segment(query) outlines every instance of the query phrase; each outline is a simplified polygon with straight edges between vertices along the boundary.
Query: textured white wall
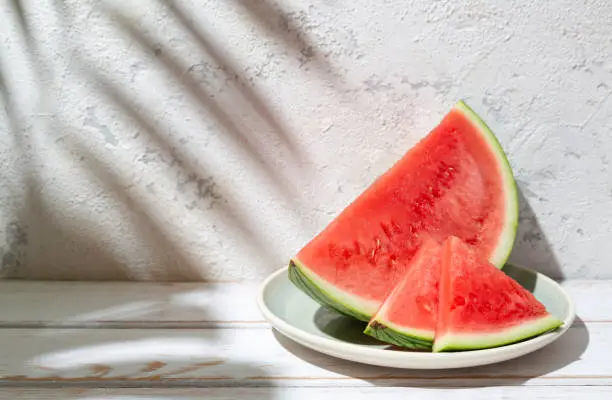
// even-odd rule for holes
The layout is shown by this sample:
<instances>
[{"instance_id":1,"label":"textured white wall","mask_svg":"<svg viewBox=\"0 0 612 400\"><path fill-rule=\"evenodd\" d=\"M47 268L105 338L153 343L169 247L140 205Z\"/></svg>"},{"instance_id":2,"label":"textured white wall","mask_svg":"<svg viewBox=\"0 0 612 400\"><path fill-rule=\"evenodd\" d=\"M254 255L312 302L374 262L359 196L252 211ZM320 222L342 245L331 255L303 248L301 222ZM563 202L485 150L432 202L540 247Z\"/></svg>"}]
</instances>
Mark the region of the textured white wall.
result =
<instances>
[{"instance_id":1,"label":"textured white wall","mask_svg":"<svg viewBox=\"0 0 612 400\"><path fill-rule=\"evenodd\" d=\"M523 196L521 227L512 258L555 276L612 278L612 175L609 168L612 151L612 12L609 1L469 1L389 0L372 5L346 0L234 1L10 1L0 1L0 74L2 89L0 121L0 257L3 276L31 278L175 280L259 278L278 268L333 216L440 120L458 98L463 98L484 117L497 134L513 165Z\"/></svg>"}]
</instances>

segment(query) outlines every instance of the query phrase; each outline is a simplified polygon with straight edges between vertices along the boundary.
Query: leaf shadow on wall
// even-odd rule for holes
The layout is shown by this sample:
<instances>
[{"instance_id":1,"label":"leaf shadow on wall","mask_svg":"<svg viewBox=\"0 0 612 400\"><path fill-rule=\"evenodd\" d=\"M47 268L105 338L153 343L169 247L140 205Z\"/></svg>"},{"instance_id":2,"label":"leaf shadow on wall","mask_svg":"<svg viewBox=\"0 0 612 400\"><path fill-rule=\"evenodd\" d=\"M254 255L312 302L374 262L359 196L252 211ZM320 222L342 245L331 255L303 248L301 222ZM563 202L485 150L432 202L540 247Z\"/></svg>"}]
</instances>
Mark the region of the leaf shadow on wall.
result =
<instances>
[{"instance_id":1,"label":"leaf shadow on wall","mask_svg":"<svg viewBox=\"0 0 612 400\"><path fill-rule=\"evenodd\" d=\"M530 204L521 187L522 183L518 181L517 186L519 205L519 219L516 238L513 249L509 258L509 263L533 269L561 282L565 277L558 259L552 246L538 221L538 217Z\"/></svg>"},{"instance_id":2,"label":"leaf shadow on wall","mask_svg":"<svg viewBox=\"0 0 612 400\"><path fill-rule=\"evenodd\" d=\"M316 42L309 37L307 24L300 24L294 19L296 12L289 12L283 8L282 4L266 0L245 1L237 0L231 0L238 6L245 10L253 22L264 29L267 34L280 40L297 57L301 68L308 69L312 66L314 70L322 80L331 85L338 91L346 91L347 87L342 87L342 74L328 59L326 55L321 52ZM299 16L299 18L305 18L306 14Z\"/></svg>"},{"instance_id":3,"label":"leaf shadow on wall","mask_svg":"<svg viewBox=\"0 0 612 400\"><path fill-rule=\"evenodd\" d=\"M191 73L198 64L189 64L162 51L158 44L164 39L142 31L136 28L134 22L119 11L114 9L105 8L106 16L116 22L118 27L143 49L157 49L156 58L161 66L174 78L189 95L208 111L210 116L215 119L224 134L230 137L236 149L245 148L250 158L256 161L265 171L268 178L272 179L278 189L282 191L286 199L292 200L297 193L292 192L292 185L279 168L272 163L272 158L263 153L265 146L257 145L257 142L265 143L273 136L283 143L284 148L288 149L292 159L299 163L307 161L306 155L284 125L274 114L268 101L244 80L239 65L217 44L213 36L205 32L201 26L195 26L187 11L178 6L176 2L168 2L168 16L175 19L197 45L201 54L209 58L210 63L202 66L219 70L225 80L231 82L231 89L236 91L232 99L233 103L222 100L197 80ZM238 107L251 108L250 118L262 121L266 129L257 129L247 125L248 121L233 112Z\"/></svg>"},{"instance_id":4,"label":"leaf shadow on wall","mask_svg":"<svg viewBox=\"0 0 612 400\"><path fill-rule=\"evenodd\" d=\"M39 189L39 181L33 167L36 157L33 153L33 147L29 130L32 126L31 118L18 102L15 94L21 90L16 80L8 79L13 71L4 71L0 67L0 99L6 113L5 118L14 143L17 159L14 172L21 175L21 185L25 188L23 199L20 203L13 218L8 221L4 225L6 243L0 246L0 278L19 278L27 261L28 254L34 247L31 241L31 228L32 212L40 209L41 199ZM6 38L16 40L13 44L17 49L22 44L23 49L21 62L29 66L31 75L35 80L34 84L42 92L45 88L43 83L41 70L43 65L38 57L39 52L38 45L33 35L33 27L26 15L26 9L20 0L13 0L9 3L13 10L7 9L5 23L9 24L13 23L20 36L16 38ZM31 92L30 87L23 90ZM19 192L20 188L16 188L15 192ZM18 39L24 39L21 44ZM8 202L2 206L9 206Z\"/></svg>"},{"instance_id":5,"label":"leaf shadow on wall","mask_svg":"<svg viewBox=\"0 0 612 400\"><path fill-rule=\"evenodd\" d=\"M19 271L24 260L28 245L28 235L24 225L18 216L2 222L3 227L0 227L4 232L5 243L0 243L0 278L13 275ZM15 117L16 111L7 86L3 71L0 68L0 104L4 105L5 117L9 131L14 133L13 138L15 148L19 154L20 161L23 163L25 145L20 124ZM20 169L24 172L25 187L30 187L27 171L23 171L23 165L19 165ZM0 179L7 180L4 175L12 171L2 170L0 173ZM6 202L2 205L6 206Z\"/></svg>"},{"instance_id":6,"label":"leaf shadow on wall","mask_svg":"<svg viewBox=\"0 0 612 400\"><path fill-rule=\"evenodd\" d=\"M86 217L92 210L88 201L80 202L70 199L68 204L60 204L61 211L57 209L57 201L45 197L41 190L43 185L37 169L44 164L38 153L40 142L31 136L55 133L65 134L74 133L75 129L62 124L60 113L54 114L47 126L39 132L22 133L25 129L10 111L15 108L11 96L2 91L17 145L24 161L23 176L26 188L25 200L17 216L17 222L11 222L7 228L15 226L22 231L22 244L27 247L22 253L22 259L15 259L11 268L6 268L4 272L8 278L21 278L30 265L23 265L35 254L45 262L33 275L29 273L28 278L53 279L129 280L134 278L129 265L117 255L116 249L109 245L111 238L104 236L117 234L102 228L95 232L90 229L82 229L95 223ZM78 148L67 149L63 136L54 141L53 149L62 159L74 162L85 159L87 164L83 171L90 174L92 182L103 188L100 194L110 197L114 195L119 204L131 211L140 237L145 237L153 250L161 254L160 259L170 259L177 267L179 279L192 278L206 280L206 270L196 273L184 273L190 264L181 253L164 226L154 219L155 211L135 200L126 189L127 185L118 184L119 177L114 176L107 167L99 161L100 155L94 154L85 146L78 146L78 142L70 143ZM46 89L39 70L42 63L29 31L24 7L18 1L14 3L23 32L28 39L26 53L31 62L39 92L46 94ZM3 255L15 255L14 245ZM83 138L88 136L85 131L72 136ZM69 15L61 8L56 15L63 16ZM0 70L0 81L5 86L5 80ZM99 268L88 268L94 263ZM149 278L155 278L155 273L150 273ZM69 208L73 212L66 213Z\"/></svg>"},{"instance_id":7,"label":"leaf shadow on wall","mask_svg":"<svg viewBox=\"0 0 612 400\"><path fill-rule=\"evenodd\" d=\"M159 158L163 159L168 169L178 168L177 179L195 183L198 200L209 199L208 203L193 202L185 207L191 210L199 206L214 208L220 214L236 229L244 236L252 239L248 244L257 251L261 251L262 258L267 256L265 250L268 244L262 240L262 236L245 219L230 192L218 187L211 179L215 174L193 161L187 151L167 137L166 132L154 122L155 118L148 110L139 107L133 97L119 86L94 70L84 66L87 76L99 84L99 92L111 102L117 105L122 111L135 125L140 132L146 133ZM153 248L165 252L172 251L173 255L170 259L177 261L182 273L173 280L206 280L207 269L213 265L213 260L208 260L206 251L199 253L197 265L183 256L181 247L183 244L173 239L170 226L166 226L157 218L156 229L151 229L149 222L155 221L160 211L155 201L144 204L147 195L138 186L131 184L126 178L108 171L113 160L106 156L94 153L77 140L80 135L75 135L72 145L74 153L84 158L88 169L98 177L100 182L107 182L112 190L134 213L141 214L144 218L136 218L134 222L137 232L141 232L146 237L157 231L164 232L165 241L147 240L148 243L156 243ZM267 260L272 264L272 260ZM143 220L144 224L139 223Z\"/></svg>"},{"instance_id":8,"label":"leaf shadow on wall","mask_svg":"<svg viewBox=\"0 0 612 400\"><path fill-rule=\"evenodd\" d=\"M82 126L61 114L63 110L52 106L48 132L34 133L63 136L52 143L53 151L86 172L85 181L100 188L100 193L129 214L122 227L130 232L124 236L141 244L159 260L171 260L172 268L167 265L149 265L149 274L133 274L127 257L120 258L107 235L119 233L101 229L95 235L78 230L75 226L91 224L86 215L93 215L93 203L86 201L75 206L69 223L63 220L56 207L64 207L55 199L48 199L38 169L43 163L36 153L36 139L22 146L23 153L31 153L28 189L32 191L22 208L21 224L30 236L27 254L39 253L36 268L26 269L29 278L49 279L208 280L212 261L208 260L207 243L198 243L201 254L185 257L186 244L174 237L177 227L158 218L164 207L151 200L152 196L143 191L144 185L118 172L113 163L117 162L112 147L128 141L135 132L148 138L151 151L177 175L174 184L193 188L193 198L172 206L184 207L192 214L213 209L238 236L246 238L243 244L273 268L279 263L275 247L267 236L265 226L236 201L242 189L218 181L227 172L206 167L197 158L197 153L214 153L215 149L194 149L187 140L181 141L163 122L170 126L177 120L162 121L138 94L138 88L130 87L120 65L110 71L100 66L101 60L84 51L68 31L77 32L79 12L60 2L55 2L54 15L65 30L66 59L70 59L72 80L95 84L98 94L89 98L86 109L95 112L99 99L103 99L132 123L129 130L118 131L114 119L96 116L95 126L102 126L112 140L106 148L88 142L99 128L85 129L89 115L82 115ZM180 94L195 104L198 110L205 110L208 120L197 121L200 125L215 124L218 136L245 159L245 171L255 165L290 211L299 216L299 193L286 171L286 163L308 172L309 156L301 147L297 135L288 127L264 93L245 74L246 69L233 57L231 48L179 3L165 2L161 4L166 19L174 20L176 27L196 50L195 56L207 60L197 64L189 57L174 54L168 37L157 32L150 17L137 18L119 6L100 3L90 10L92 20L106 19L123 37L125 48L139 53L140 60L152 60L164 76L165 83L180 88ZM332 65L317 51L316 46L283 9L267 1L238 5L246 10L252 23L265 28L265 32L281 43L319 72L323 80L334 74ZM198 78L196 68L209 68L219 74L233 97L221 97ZM38 52L30 49L34 66L47 62ZM199 226L215 229L214 223L205 219L204 214L197 217ZM17 2L21 22L25 28L29 19L25 9ZM90 261L103 271L95 272L86 266ZM9 277L20 277L24 270L9 272ZM38 76L40 91L44 92L44 79ZM275 151L283 152L283 161L279 163ZM236 113L238 109L248 114L246 118ZM168 183L156 181L155 185L162 186ZM53 271L60 264L65 264L59 271ZM271 153L270 142L277 145ZM42 267L42 258L50 267ZM53 98L55 93L50 92L47 97ZM176 190L166 186L165 191Z\"/></svg>"}]
</instances>

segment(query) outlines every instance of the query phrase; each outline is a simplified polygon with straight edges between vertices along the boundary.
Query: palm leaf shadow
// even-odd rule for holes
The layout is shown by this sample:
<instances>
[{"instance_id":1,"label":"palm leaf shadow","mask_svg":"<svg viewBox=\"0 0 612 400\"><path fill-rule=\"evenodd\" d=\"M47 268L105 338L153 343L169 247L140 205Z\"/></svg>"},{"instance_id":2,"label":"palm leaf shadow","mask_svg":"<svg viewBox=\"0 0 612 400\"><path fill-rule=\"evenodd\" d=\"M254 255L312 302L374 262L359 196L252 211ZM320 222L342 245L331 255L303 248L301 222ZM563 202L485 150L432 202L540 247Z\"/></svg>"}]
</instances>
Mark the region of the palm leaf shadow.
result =
<instances>
[{"instance_id":1,"label":"palm leaf shadow","mask_svg":"<svg viewBox=\"0 0 612 400\"><path fill-rule=\"evenodd\" d=\"M305 155L299 148L298 144L287 131L287 130L278 119L271 111L271 107L259 92L254 88L249 87L247 83L243 81L236 62L224 54L223 50L217 46L208 33L204 32L202 25L196 26L188 15L187 11L175 2L171 1L168 8L171 13L197 43L204 53L208 55L229 77L235 80L237 89L255 111L280 137L284 143L291 152L292 157L302 160Z\"/></svg>"},{"instance_id":2,"label":"palm leaf shadow","mask_svg":"<svg viewBox=\"0 0 612 400\"><path fill-rule=\"evenodd\" d=\"M308 158L287 128L274 112L272 106L254 86L250 86L240 74L241 68L225 49L221 48L210 34L196 24L183 6L172 2L161 4L170 11L165 15L175 19L197 46L235 85L235 89L254 113L269 129L250 129L233 118L230 104L222 104L189 73L189 67L183 60L155 51L156 60L185 91L189 96L207 109L237 150L243 151L264 170L267 178L273 181L273 187L280 192L289 203L294 203L299 196L293 189L292 182L283 176L283 170L256 142L265 142L272 133L290 153L290 163L303 164ZM109 98L133 121L146 132L157 147L183 171L189 180L197 182L198 190L204 193L207 189L199 184L210 176L176 144L162 133L153 121L152 114L143 110L114 79L105 79L92 62L83 59L76 46L69 44L75 65L80 65L90 79L99 83L103 93ZM141 226L153 243L165 243L162 248L172 248L171 253L182 264L189 264L176 249L171 237L154 217L154 211L126 189L129 184L107 168L108 162L100 159L103 155L93 152L89 147L77 141L62 150L65 155L77 153L88 160L83 165L91 170L91 179L101 183L119 201L138 215L136 225ZM333 67L317 52L313 53L315 46L282 9L264 2L244 6L255 22L266 27L267 33L278 35L282 42L302 55L306 54L322 72L333 73ZM36 192L29 193L20 218L34 225L27 227L33 229L37 223L29 216L44 213L50 226L57 226L47 232L52 235L69 239L73 243L78 242L56 217L56 211L48 207L48 201L38 189L42 183L31 165L27 165L28 189ZM251 246L256 249L273 265L269 249L259 226L247 222L248 218L233 202L229 193L222 193L222 200L215 207L244 235L249 237ZM160 39L138 27L138 23L117 8L102 3L95 6L102 16L116 23L117 27L128 35L129 40L148 52L159 47ZM66 31L72 28L71 13L66 4L54 1L54 15ZM24 31L34 47L24 7L16 0L15 5ZM113 258L111 249L96 249L97 258L110 266ZM28 149L28 143L20 143L21 152L31 157L30 163L37 163L36 149ZM61 130L75 130L69 123L64 124L62 116L55 115L53 127ZM30 47L33 64L40 66L44 61L36 50ZM271 18L278 22L283 29L291 34L289 38L270 25ZM116 262L117 267L111 275L128 276ZM96 241L94 237L82 237L84 242ZM78 247L89 247L83 244Z\"/></svg>"},{"instance_id":3,"label":"palm leaf shadow","mask_svg":"<svg viewBox=\"0 0 612 400\"><path fill-rule=\"evenodd\" d=\"M325 55L321 54L319 47L309 36L308 32L305 31L303 25L298 25L294 19L295 12L288 12L280 3L273 3L268 0L260 0L250 1L232 0L234 4L246 11L252 21L265 30L267 34L279 40L296 55L300 63L300 68L305 68L305 65L312 65L321 78L330 83L338 89L342 75L328 59Z\"/></svg>"},{"instance_id":4,"label":"palm leaf shadow","mask_svg":"<svg viewBox=\"0 0 612 400\"><path fill-rule=\"evenodd\" d=\"M249 238L251 242L247 243L263 257L268 258L268 262L273 263L266 251L268 245L262 239L262 235L247 223L246 215L240 212L236 203L229 192L221 187L210 188L202 187L202 183L214 176L212 173L206 173L203 168L190 161L190 157L182 151L179 146L174 146L159 128L152 123L154 116L138 108L134 101L130 100L128 93L108 80L96 71L86 67L85 71L93 80L99 83L99 88L108 99L118 105L124 114L134 121L142 131L147 133L148 137L153 140L158 150L169 163L170 168L177 163L180 171L197 184L198 198L202 198L206 196L212 196L215 210L222 215L245 236ZM105 171L104 165L99 161L100 155L95 155L83 145L75 142L78 154L86 154L88 161L94 164L89 166L100 172ZM117 185L118 176L110 176L107 171L104 181L115 182L114 187L116 192L127 196L131 193L120 188L127 186L127 182ZM148 210L149 215L155 215L154 210ZM136 199L132 197L131 202L139 203ZM137 205L141 208L145 206L141 202ZM164 226L158 226L159 230ZM167 234L166 239L171 238Z\"/></svg>"},{"instance_id":5,"label":"palm leaf shadow","mask_svg":"<svg viewBox=\"0 0 612 400\"><path fill-rule=\"evenodd\" d=\"M23 175L23 186L25 190L26 201L17 212L15 218L7 223L5 227L5 234L6 246L0 246L0 278L18 276L22 271L22 264L28 249L28 225L23 223L27 216L31 197L35 197L37 193L34 190L36 183L35 177L32 172L29 150L31 146L28 135L25 134L25 122L20 113L19 107L13 100L11 95L13 90L17 90L16 86L11 88L6 78L4 72L0 67L0 97L4 106L8 128L11 133L19 159L19 170ZM14 22L20 28L25 44L23 55L31 61L30 65L36 78L40 77L40 69L35 56L37 52L36 44L32 37L31 27L26 16L26 12L20 0L12 0ZM10 18L5 18L4 21L10 22Z\"/></svg>"},{"instance_id":6,"label":"palm leaf shadow","mask_svg":"<svg viewBox=\"0 0 612 400\"><path fill-rule=\"evenodd\" d=\"M254 158L259 165L264 169L266 176L274 182L276 188L281 190L286 200L293 201L297 194L292 191L293 187L290 181L283 177L280 169L254 145L250 137L256 134L255 130L247 130L239 125L229 112L220 105L199 83L192 75L186 73L188 69L166 54L162 52L157 55L157 60L161 61L161 65L176 78L189 95L210 111L210 115L220 124L224 132L227 133L237 147L245 149L250 157ZM134 27L134 22L127 18L118 11L106 9L108 16L138 44L145 49L153 49L156 45L157 41L149 37ZM244 85L237 85L250 103L279 133L287 147L297 152L296 145L292 143L278 121L272 118L272 114L265 108L263 100ZM211 43L206 41L199 35L200 44L208 50L211 57L216 60L221 68L230 71L230 77L238 76L235 69L227 58L221 56L221 52L216 49Z\"/></svg>"}]
</instances>

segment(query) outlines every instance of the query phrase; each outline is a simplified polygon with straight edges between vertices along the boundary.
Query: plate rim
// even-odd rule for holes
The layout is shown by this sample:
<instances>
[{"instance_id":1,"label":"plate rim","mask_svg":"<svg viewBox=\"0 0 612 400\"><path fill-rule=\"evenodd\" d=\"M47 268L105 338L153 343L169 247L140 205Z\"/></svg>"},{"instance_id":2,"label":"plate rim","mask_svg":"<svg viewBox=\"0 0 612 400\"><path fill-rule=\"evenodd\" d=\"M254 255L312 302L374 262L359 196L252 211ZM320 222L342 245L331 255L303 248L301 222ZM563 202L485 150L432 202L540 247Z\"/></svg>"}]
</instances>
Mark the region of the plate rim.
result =
<instances>
[{"instance_id":1,"label":"plate rim","mask_svg":"<svg viewBox=\"0 0 612 400\"><path fill-rule=\"evenodd\" d=\"M538 350L553 342L563 335L574 323L576 315L575 305L569 293L556 281L544 274L527 267L513 263L506 263L512 267L538 274L538 279L543 279L557 288L567 302L569 308L561 326L558 330L546 333L525 341L494 348L454 352L439 352L441 353L390 351L378 348L366 347L351 343L346 343L307 332L287 322L273 313L266 304L264 297L266 290L270 284L288 271L288 265L280 268L269 275L260 285L257 297L258 306L265 319L275 328L286 336L304 346L321 353L343 359L371 365L410 369L446 369L491 364L516 358ZM417 367L405 365L414 363L425 363ZM437 362L445 366L431 366ZM376 359L384 353L383 359ZM364 361L366 357L371 361Z\"/></svg>"}]
</instances>

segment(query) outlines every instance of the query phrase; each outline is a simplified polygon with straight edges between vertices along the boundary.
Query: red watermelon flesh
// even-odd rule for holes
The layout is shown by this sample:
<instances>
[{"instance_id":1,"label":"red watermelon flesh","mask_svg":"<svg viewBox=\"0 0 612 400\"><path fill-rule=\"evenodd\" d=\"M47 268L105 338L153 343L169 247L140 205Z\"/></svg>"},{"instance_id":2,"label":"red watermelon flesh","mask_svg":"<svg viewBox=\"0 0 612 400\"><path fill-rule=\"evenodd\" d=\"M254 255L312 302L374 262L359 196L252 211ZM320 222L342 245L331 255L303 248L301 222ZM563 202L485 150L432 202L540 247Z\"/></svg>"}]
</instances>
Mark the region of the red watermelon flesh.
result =
<instances>
[{"instance_id":1,"label":"red watermelon flesh","mask_svg":"<svg viewBox=\"0 0 612 400\"><path fill-rule=\"evenodd\" d=\"M367 321L375 314L386 297L406 273L411 260L424 241L429 237L442 242L448 235L454 235L473 245L480 256L501 268L508 256L515 239L518 212L515 182L508 162L494 135L479 117L464 102L458 102L433 130L349 205L324 229L292 258L288 269L291 281L318 302L331 309Z\"/></svg>"},{"instance_id":2,"label":"red watermelon flesh","mask_svg":"<svg viewBox=\"0 0 612 400\"><path fill-rule=\"evenodd\" d=\"M441 245L433 240L428 240L420 248L412 260L408 271L405 276L389 295L377 313L369 323L364 333L374 337L382 341L406 348L431 350L435 335L438 310L438 287L442 249Z\"/></svg>"},{"instance_id":3,"label":"red watermelon flesh","mask_svg":"<svg viewBox=\"0 0 612 400\"><path fill-rule=\"evenodd\" d=\"M444 242L442 252L438 321L433 349L434 352L479 349L499 346L525 340L558 327L563 323L548 312L544 305L537 300L534 296L517 282L486 260L482 258L472 249L458 238L451 236Z\"/></svg>"}]
</instances>

